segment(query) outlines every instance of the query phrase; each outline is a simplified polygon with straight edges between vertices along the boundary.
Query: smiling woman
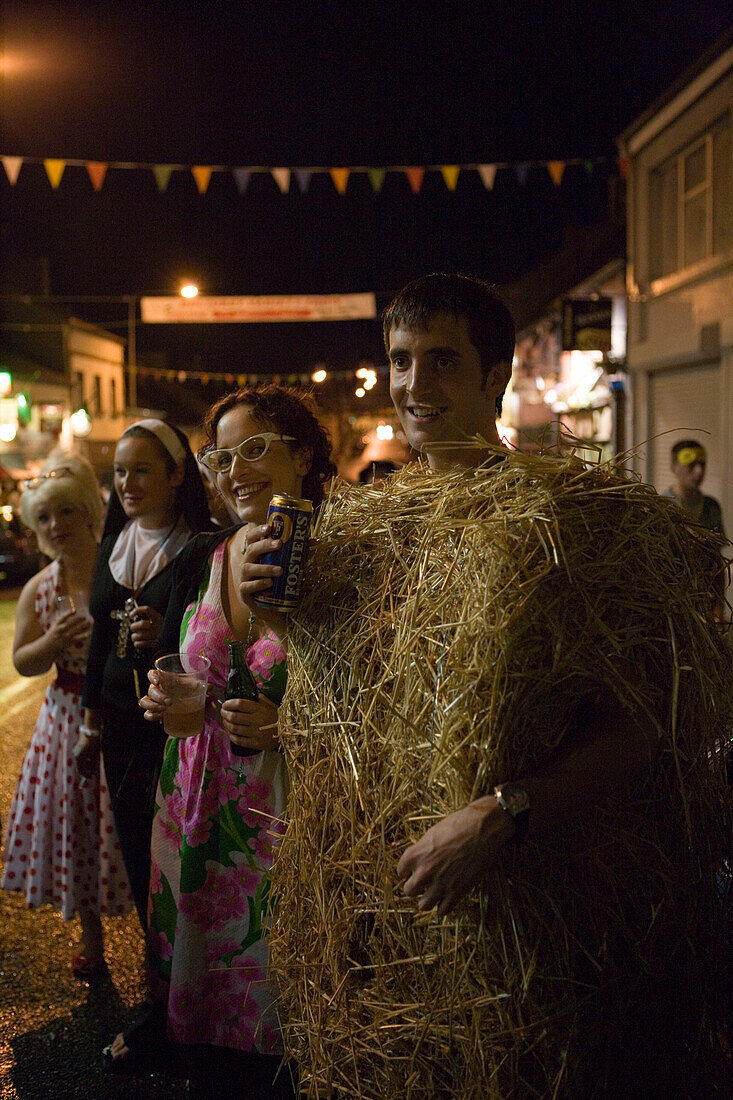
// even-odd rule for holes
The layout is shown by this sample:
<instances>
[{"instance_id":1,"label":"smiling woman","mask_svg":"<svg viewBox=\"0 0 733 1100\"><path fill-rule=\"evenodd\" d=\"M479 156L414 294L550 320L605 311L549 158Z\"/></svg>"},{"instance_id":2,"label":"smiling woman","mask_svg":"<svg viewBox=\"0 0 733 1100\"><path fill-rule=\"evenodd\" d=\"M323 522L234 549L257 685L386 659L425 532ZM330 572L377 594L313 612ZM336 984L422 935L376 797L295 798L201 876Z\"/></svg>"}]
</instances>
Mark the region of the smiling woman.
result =
<instances>
[{"instance_id":1,"label":"smiling woman","mask_svg":"<svg viewBox=\"0 0 733 1100\"><path fill-rule=\"evenodd\" d=\"M71 962L76 976L86 979L104 968L101 913L124 913L131 907L131 899L112 819L112 811L102 768L89 775L90 782L83 783L73 761L82 723L81 692L91 624L84 610L97 548L96 538L102 511L99 486L90 466L78 457L63 456L27 485L22 498L23 517L52 561L26 584L19 598L13 654L14 665L22 676L37 676L56 666L56 677L47 690L22 770L8 824L4 858L6 862L2 888L24 892L28 907L50 904L61 910L64 920L71 920L77 911L81 919L81 942Z\"/></svg>"},{"instance_id":2,"label":"smiling woman","mask_svg":"<svg viewBox=\"0 0 733 1100\"><path fill-rule=\"evenodd\" d=\"M101 745L120 841L142 927L146 926L152 798L162 757L164 736L142 722L137 704L168 602L174 559L193 534L209 526L204 487L185 435L162 421L148 418L128 428L114 451L114 490L110 497L97 567L89 599L94 626L83 700L87 737L78 760L82 769L92 768Z\"/></svg>"},{"instance_id":3,"label":"smiling woman","mask_svg":"<svg viewBox=\"0 0 733 1100\"><path fill-rule=\"evenodd\" d=\"M286 681L285 650L276 632L242 598L240 582L253 550L274 549L281 544L264 530L269 500L277 492L321 502L324 484L335 472L325 431L321 428L306 397L283 387L270 386L232 393L212 407L205 422L206 442L198 457L216 475L217 487L238 523L227 531L194 539L176 561L171 598L159 644L160 651L208 656L210 702L203 731L187 739L168 739L158 787L152 837L152 864L148 938L153 1008L147 1015L147 1043L153 1021L177 1043L231 1048L239 1057L250 1051L253 1059L240 1067L253 1094L275 1096L288 1089L284 1072L273 1087L282 1049L276 1009L277 992L268 978L269 873L284 824L288 780L284 760L278 750L278 711ZM247 665L259 690L257 699L224 699L230 664L228 644L243 641ZM151 722L160 720L170 703L155 671L150 672L148 694L141 701ZM126 1060L138 1045L135 1032L119 1035L107 1050L110 1063ZM262 566L257 588L268 588L276 567ZM249 750L246 756L236 755L236 746Z\"/></svg>"}]
</instances>

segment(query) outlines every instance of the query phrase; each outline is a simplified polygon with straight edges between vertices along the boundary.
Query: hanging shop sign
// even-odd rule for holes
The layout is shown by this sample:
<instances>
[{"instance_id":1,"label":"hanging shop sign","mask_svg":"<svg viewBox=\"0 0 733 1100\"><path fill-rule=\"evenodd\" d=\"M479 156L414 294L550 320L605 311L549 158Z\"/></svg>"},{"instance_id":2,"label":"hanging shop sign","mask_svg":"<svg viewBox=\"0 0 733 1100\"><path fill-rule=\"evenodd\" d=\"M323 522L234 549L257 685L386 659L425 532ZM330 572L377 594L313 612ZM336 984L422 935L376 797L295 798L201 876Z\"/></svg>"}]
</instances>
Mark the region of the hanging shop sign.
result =
<instances>
[{"instance_id":1,"label":"hanging shop sign","mask_svg":"<svg viewBox=\"0 0 733 1100\"><path fill-rule=\"evenodd\" d=\"M373 293L319 295L229 296L222 297L204 296L188 299L178 296L141 298L141 320L146 323L212 323L338 321L364 319L374 319L376 315L376 299Z\"/></svg>"},{"instance_id":2,"label":"hanging shop sign","mask_svg":"<svg viewBox=\"0 0 733 1100\"><path fill-rule=\"evenodd\" d=\"M574 350L608 352L611 348L612 299L602 299L589 300L576 299L563 301L562 332L562 351Z\"/></svg>"}]
</instances>

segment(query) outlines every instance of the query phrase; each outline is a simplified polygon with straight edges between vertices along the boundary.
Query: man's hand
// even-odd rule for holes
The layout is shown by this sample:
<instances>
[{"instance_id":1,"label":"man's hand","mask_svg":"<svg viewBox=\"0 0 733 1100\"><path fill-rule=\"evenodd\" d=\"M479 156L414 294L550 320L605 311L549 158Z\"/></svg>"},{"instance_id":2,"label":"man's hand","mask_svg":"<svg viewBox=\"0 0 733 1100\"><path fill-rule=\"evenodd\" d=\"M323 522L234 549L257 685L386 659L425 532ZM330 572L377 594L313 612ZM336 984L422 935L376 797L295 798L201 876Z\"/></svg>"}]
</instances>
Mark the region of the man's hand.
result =
<instances>
[{"instance_id":1,"label":"man's hand","mask_svg":"<svg viewBox=\"0 0 733 1100\"><path fill-rule=\"evenodd\" d=\"M515 828L510 814L501 807L494 796L485 796L443 819L427 831L417 843L408 848L399 861L397 871L403 882L403 890L408 897L419 897L418 908L424 911L436 906L441 917L451 911L467 893L484 882L501 848L513 836Z\"/></svg>"}]
</instances>

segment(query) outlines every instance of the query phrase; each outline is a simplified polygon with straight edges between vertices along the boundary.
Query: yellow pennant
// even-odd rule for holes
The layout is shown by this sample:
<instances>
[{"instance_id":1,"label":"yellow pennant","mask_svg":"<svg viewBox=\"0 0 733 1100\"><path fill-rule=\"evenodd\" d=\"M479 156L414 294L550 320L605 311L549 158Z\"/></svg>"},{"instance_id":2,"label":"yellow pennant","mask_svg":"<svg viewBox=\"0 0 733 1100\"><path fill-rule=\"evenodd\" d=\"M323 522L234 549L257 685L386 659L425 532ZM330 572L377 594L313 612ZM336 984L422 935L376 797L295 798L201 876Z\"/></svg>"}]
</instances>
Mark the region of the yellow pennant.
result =
<instances>
[{"instance_id":1,"label":"yellow pennant","mask_svg":"<svg viewBox=\"0 0 733 1100\"><path fill-rule=\"evenodd\" d=\"M547 163L547 168L551 178L555 186L559 187L561 183L566 165L564 161L553 161Z\"/></svg>"},{"instance_id":2,"label":"yellow pennant","mask_svg":"<svg viewBox=\"0 0 733 1100\"><path fill-rule=\"evenodd\" d=\"M443 165L440 170L447 188L451 192L455 191L460 170L459 165Z\"/></svg>"},{"instance_id":3,"label":"yellow pennant","mask_svg":"<svg viewBox=\"0 0 733 1100\"><path fill-rule=\"evenodd\" d=\"M212 173L212 168L208 166L194 166L190 169L194 177L199 194L205 194L208 188Z\"/></svg>"},{"instance_id":4,"label":"yellow pennant","mask_svg":"<svg viewBox=\"0 0 733 1100\"><path fill-rule=\"evenodd\" d=\"M385 169L381 168L369 168L367 172L368 178L372 188L373 192L378 193L381 191L384 181L386 173Z\"/></svg>"},{"instance_id":5,"label":"yellow pennant","mask_svg":"<svg viewBox=\"0 0 733 1100\"><path fill-rule=\"evenodd\" d=\"M334 168L329 170L336 190L339 195L343 195L346 190L350 173L349 168Z\"/></svg>"},{"instance_id":6,"label":"yellow pennant","mask_svg":"<svg viewBox=\"0 0 733 1100\"><path fill-rule=\"evenodd\" d=\"M59 185L65 169L66 161L58 159L44 159L44 166L53 189L57 189Z\"/></svg>"}]
</instances>

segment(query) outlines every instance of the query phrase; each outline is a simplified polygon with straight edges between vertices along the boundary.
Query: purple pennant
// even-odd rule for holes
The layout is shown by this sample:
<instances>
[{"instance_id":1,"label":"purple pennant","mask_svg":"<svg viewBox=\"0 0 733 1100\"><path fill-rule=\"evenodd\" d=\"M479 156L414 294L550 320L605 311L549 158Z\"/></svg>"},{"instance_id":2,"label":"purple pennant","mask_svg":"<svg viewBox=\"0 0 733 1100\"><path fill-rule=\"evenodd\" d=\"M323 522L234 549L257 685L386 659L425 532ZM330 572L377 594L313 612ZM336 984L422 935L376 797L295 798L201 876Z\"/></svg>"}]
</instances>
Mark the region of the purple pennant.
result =
<instances>
[{"instance_id":1,"label":"purple pennant","mask_svg":"<svg viewBox=\"0 0 733 1100\"><path fill-rule=\"evenodd\" d=\"M529 167L528 163L516 163L514 167L515 174L520 186L524 186L526 183L528 175Z\"/></svg>"},{"instance_id":2,"label":"purple pennant","mask_svg":"<svg viewBox=\"0 0 733 1100\"><path fill-rule=\"evenodd\" d=\"M309 184L312 174L310 169L295 169L294 174L301 193L305 193L308 189Z\"/></svg>"},{"instance_id":3,"label":"purple pennant","mask_svg":"<svg viewBox=\"0 0 733 1100\"><path fill-rule=\"evenodd\" d=\"M246 191L252 174L251 170L246 168L235 168L233 173L238 190L240 194L244 194Z\"/></svg>"}]
</instances>

